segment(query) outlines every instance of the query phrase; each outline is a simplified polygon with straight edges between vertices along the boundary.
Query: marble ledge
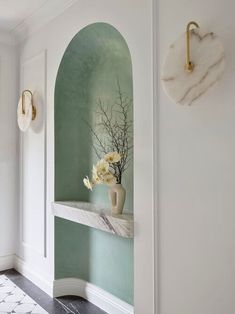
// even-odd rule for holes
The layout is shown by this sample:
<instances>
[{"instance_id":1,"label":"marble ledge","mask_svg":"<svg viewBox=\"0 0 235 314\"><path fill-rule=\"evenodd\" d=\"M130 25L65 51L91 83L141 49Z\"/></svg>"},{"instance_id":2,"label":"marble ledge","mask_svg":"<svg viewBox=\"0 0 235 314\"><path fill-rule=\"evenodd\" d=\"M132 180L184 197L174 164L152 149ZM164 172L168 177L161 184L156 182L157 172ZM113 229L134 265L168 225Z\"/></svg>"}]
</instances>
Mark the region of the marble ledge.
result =
<instances>
[{"instance_id":1,"label":"marble ledge","mask_svg":"<svg viewBox=\"0 0 235 314\"><path fill-rule=\"evenodd\" d=\"M123 237L128 238L133 238L134 234L134 224L133 213L129 211L125 211L123 215L112 215L110 210L99 207L93 204L84 202L68 201L60 201L52 203L52 207L53 215L61 218L94 228Z\"/></svg>"}]
</instances>

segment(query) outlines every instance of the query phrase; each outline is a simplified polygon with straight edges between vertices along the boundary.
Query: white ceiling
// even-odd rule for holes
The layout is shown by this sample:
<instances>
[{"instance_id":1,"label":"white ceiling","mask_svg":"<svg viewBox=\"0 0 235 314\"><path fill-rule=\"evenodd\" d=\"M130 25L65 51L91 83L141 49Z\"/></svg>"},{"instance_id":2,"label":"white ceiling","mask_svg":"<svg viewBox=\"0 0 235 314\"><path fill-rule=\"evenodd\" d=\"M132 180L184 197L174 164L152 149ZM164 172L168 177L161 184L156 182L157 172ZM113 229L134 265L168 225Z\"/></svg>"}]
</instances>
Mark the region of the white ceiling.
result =
<instances>
[{"instance_id":1,"label":"white ceiling","mask_svg":"<svg viewBox=\"0 0 235 314\"><path fill-rule=\"evenodd\" d=\"M2 42L14 44L23 40L28 36L39 29L57 16L63 13L67 9L79 0L0 0L0 42Z\"/></svg>"},{"instance_id":2,"label":"white ceiling","mask_svg":"<svg viewBox=\"0 0 235 314\"><path fill-rule=\"evenodd\" d=\"M52 0L0 0L0 29L3 30L13 31L15 29L33 14L37 12L37 10L41 9L50 2L52 2Z\"/></svg>"}]
</instances>

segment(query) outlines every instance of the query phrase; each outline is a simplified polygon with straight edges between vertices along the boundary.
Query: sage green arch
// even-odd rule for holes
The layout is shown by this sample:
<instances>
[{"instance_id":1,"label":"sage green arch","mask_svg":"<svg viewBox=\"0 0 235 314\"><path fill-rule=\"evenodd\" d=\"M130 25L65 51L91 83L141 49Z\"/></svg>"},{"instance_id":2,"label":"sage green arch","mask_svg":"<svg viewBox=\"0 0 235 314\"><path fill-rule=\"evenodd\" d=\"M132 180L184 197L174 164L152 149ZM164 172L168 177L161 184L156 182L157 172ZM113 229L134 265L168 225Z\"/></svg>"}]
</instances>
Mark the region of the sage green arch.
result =
<instances>
[{"instance_id":1,"label":"sage green arch","mask_svg":"<svg viewBox=\"0 0 235 314\"><path fill-rule=\"evenodd\" d=\"M95 23L85 27L76 34L66 49L59 67L55 87L55 200L70 200L87 201L108 206L107 187L103 186L96 187L93 192L88 191L83 184L83 177L91 173L92 165L98 160L92 148L93 139L87 123L93 126L95 122L97 101L101 100L106 106L110 106L114 103L117 96L117 86L119 85L122 91L129 99L133 99L132 67L130 53L126 42L119 32L111 25L104 23ZM126 239L61 219L55 218L55 278L76 277L89 281L129 303L133 303L133 240ZM123 177L123 184L127 191L126 208L133 209L133 161ZM133 109L129 114L133 120Z\"/></svg>"}]
</instances>

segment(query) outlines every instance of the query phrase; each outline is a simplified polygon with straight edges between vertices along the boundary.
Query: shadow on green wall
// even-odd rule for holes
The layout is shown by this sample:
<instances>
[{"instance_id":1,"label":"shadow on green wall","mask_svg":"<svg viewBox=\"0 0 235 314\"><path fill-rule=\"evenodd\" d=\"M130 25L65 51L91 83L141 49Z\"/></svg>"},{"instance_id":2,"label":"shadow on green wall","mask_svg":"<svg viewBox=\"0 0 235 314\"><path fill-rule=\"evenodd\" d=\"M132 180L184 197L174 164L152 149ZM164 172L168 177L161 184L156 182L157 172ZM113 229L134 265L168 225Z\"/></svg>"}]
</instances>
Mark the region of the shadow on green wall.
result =
<instances>
[{"instance_id":1,"label":"shadow on green wall","mask_svg":"<svg viewBox=\"0 0 235 314\"><path fill-rule=\"evenodd\" d=\"M107 187L99 186L91 193L84 186L82 180L84 176L89 175L93 165L97 160L92 148L92 135L84 120L94 125L95 110L98 98L102 100L106 105L112 104L116 96L117 84L117 77L122 89L129 98L133 99L132 70L130 53L125 41L119 32L109 24L103 23L95 23L84 28L72 39L63 56L57 75L55 90L55 201L74 200L93 202L97 204L108 206ZM55 278L76 277L89 281L129 303L133 303L133 243L132 239L126 239L61 219L55 218ZM122 180L127 192L127 198L126 205L129 209L133 209L133 162ZM134 112L130 112L131 117Z\"/></svg>"}]
</instances>

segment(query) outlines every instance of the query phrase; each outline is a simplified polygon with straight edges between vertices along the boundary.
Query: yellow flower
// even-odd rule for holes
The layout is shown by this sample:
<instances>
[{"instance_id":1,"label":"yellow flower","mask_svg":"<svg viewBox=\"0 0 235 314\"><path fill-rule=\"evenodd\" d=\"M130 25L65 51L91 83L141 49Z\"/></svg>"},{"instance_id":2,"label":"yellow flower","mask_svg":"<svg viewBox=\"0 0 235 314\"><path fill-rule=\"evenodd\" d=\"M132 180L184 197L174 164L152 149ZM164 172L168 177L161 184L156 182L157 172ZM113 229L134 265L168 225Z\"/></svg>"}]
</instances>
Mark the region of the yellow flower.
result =
<instances>
[{"instance_id":1,"label":"yellow flower","mask_svg":"<svg viewBox=\"0 0 235 314\"><path fill-rule=\"evenodd\" d=\"M117 152L111 152L107 154L104 157L105 161L107 161L109 163L116 163L120 161L121 159L121 155Z\"/></svg>"},{"instance_id":2,"label":"yellow flower","mask_svg":"<svg viewBox=\"0 0 235 314\"><path fill-rule=\"evenodd\" d=\"M83 180L84 185L90 190L92 191L93 183L92 185L92 181L91 183L88 177L89 176L86 176Z\"/></svg>"},{"instance_id":3,"label":"yellow flower","mask_svg":"<svg viewBox=\"0 0 235 314\"><path fill-rule=\"evenodd\" d=\"M109 172L110 173L105 174L103 177L103 183L109 185L114 185L116 182L116 178L113 174Z\"/></svg>"},{"instance_id":4,"label":"yellow flower","mask_svg":"<svg viewBox=\"0 0 235 314\"><path fill-rule=\"evenodd\" d=\"M102 159L97 163L96 168L96 169L98 176L101 175L106 174L109 170L109 164L106 160Z\"/></svg>"}]
</instances>

